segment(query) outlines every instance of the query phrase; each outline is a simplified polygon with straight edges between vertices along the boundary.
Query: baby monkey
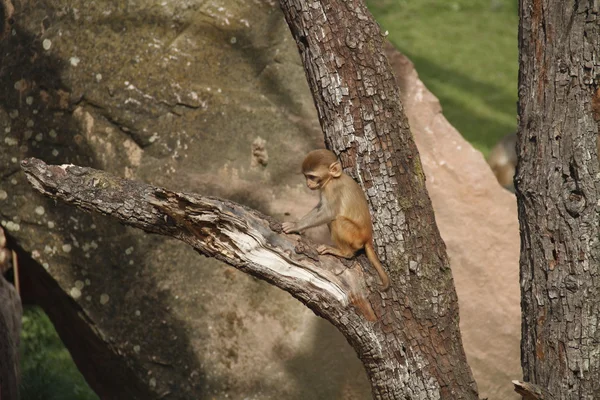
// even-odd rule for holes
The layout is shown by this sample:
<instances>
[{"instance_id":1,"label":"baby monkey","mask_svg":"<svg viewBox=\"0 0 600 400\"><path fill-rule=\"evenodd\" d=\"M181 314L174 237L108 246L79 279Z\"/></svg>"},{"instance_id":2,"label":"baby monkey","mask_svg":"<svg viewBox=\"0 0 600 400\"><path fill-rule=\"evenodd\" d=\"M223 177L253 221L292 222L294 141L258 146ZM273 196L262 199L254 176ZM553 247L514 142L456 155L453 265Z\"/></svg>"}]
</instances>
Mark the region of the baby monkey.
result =
<instances>
[{"instance_id":1,"label":"baby monkey","mask_svg":"<svg viewBox=\"0 0 600 400\"><path fill-rule=\"evenodd\" d=\"M358 250L364 248L369 261L377 271L382 283L382 290L387 290L389 286L389 279L380 262L373 246L373 231L371 218L366 198L360 186L350 177L343 172L341 164L333 152L322 149L312 151L307 155L302 164L302 171L305 176L308 188L312 190L320 190L320 201L317 206L297 222L285 222L282 226L284 233L299 232L306 229L327 223L330 231L331 237L336 247L321 245L317 248L320 254L329 254L346 258L352 258Z\"/></svg>"}]
</instances>

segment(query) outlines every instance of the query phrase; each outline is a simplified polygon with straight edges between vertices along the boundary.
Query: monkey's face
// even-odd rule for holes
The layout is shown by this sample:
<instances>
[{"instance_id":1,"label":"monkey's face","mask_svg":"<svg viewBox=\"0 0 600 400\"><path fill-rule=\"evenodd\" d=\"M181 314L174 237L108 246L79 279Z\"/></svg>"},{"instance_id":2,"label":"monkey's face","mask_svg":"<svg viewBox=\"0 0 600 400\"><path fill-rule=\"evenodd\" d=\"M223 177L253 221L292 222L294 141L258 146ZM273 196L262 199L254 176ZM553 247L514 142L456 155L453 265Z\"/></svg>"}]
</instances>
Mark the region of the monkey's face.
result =
<instances>
[{"instance_id":1,"label":"monkey's face","mask_svg":"<svg viewBox=\"0 0 600 400\"><path fill-rule=\"evenodd\" d=\"M321 182L319 176L311 172L312 173L306 173L305 175L307 187L312 190L316 190L321 188Z\"/></svg>"},{"instance_id":2,"label":"monkey's face","mask_svg":"<svg viewBox=\"0 0 600 400\"><path fill-rule=\"evenodd\" d=\"M328 183L331 178L329 171L326 167L321 167L310 171L304 171L304 173L306 180L307 187L312 190L316 190L321 189Z\"/></svg>"}]
</instances>

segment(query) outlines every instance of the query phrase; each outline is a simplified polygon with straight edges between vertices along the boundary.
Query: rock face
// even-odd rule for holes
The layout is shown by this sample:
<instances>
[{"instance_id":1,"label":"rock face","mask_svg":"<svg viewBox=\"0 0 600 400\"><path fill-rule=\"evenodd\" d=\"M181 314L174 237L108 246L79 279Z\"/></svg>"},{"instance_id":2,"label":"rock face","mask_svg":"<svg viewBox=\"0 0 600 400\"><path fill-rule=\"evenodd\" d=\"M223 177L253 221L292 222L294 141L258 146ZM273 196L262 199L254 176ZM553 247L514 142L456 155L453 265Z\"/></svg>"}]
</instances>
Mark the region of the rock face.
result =
<instances>
[{"instance_id":1,"label":"rock face","mask_svg":"<svg viewBox=\"0 0 600 400\"><path fill-rule=\"evenodd\" d=\"M126 228L105 217L80 212L36 196L19 171L18 160L34 155L50 163L71 163L91 166L172 189L227 197L283 219L288 212L298 217L318 201L304 189L299 169L304 153L324 144L313 103L295 45L277 3L265 1L132 1L128 2L40 0L34 8L16 1L14 32L0 43L2 59L0 102L0 222L31 257L30 263L23 258L23 291L46 310L90 385L103 398L151 399L250 398L315 399L368 398L370 390L365 373L353 350L335 328L317 317L288 294L211 259L203 258L182 243Z\"/></svg>"},{"instance_id":2,"label":"rock face","mask_svg":"<svg viewBox=\"0 0 600 400\"><path fill-rule=\"evenodd\" d=\"M128 229L102 216L87 214L36 196L19 171L18 160L34 155L48 162L86 165L172 189L227 197L282 219L300 217L318 201L305 188L298 168L305 153L324 144L297 50L276 2L257 1L136 0L125 3L81 0L38 0L34 8L16 2L12 32L1 43L0 94L0 223L22 249L23 294L44 307L88 382L102 398L153 399L223 398L368 399L371 392L359 359L338 332L285 293L214 260L200 257L182 243ZM519 378L518 343L519 327L515 201L498 186L485 163L444 119L436 99L422 86L410 64L397 55L405 105L421 154L440 229L449 249L460 300L464 343L483 395L503 400L511 392L510 379Z\"/></svg>"}]
</instances>

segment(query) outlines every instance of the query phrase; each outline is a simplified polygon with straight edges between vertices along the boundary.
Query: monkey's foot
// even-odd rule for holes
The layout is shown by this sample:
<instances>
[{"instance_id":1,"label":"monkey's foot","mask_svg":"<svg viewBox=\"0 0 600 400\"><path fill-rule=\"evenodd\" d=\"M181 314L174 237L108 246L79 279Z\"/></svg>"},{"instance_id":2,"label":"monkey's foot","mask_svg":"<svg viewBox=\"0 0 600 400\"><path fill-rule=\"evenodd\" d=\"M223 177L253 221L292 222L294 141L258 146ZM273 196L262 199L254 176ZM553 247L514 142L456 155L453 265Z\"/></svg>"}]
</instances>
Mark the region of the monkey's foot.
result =
<instances>
[{"instance_id":1,"label":"monkey's foot","mask_svg":"<svg viewBox=\"0 0 600 400\"><path fill-rule=\"evenodd\" d=\"M317 248L318 253L321 254L329 254L330 247L325 245L319 245Z\"/></svg>"},{"instance_id":2,"label":"monkey's foot","mask_svg":"<svg viewBox=\"0 0 600 400\"><path fill-rule=\"evenodd\" d=\"M317 251L322 255L328 254L344 258L351 258L353 254L347 254L343 253L340 249L332 247L325 245L320 245L317 247Z\"/></svg>"}]
</instances>

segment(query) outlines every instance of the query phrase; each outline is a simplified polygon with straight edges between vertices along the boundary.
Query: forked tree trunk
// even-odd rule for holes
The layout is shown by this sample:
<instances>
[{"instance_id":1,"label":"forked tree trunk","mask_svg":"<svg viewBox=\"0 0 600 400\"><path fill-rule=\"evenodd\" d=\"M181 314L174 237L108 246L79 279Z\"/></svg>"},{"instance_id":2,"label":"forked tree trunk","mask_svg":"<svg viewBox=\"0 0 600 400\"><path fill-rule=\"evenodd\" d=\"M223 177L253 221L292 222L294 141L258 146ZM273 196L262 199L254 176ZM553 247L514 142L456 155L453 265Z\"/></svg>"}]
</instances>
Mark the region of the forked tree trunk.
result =
<instances>
[{"instance_id":1,"label":"forked tree trunk","mask_svg":"<svg viewBox=\"0 0 600 400\"><path fill-rule=\"evenodd\" d=\"M318 256L312 247L298 242L297 236L283 235L279 224L233 203L201 196L177 193L115 178L99 171L71 166L50 166L33 159L23 161L22 166L33 185L44 194L87 209L111 215L130 225L181 239L206 255L217 258L286 290L337 327L346 337L364 364L376 399L404 400L447 399L477 399L477 389L463 350L459 327L458 304L445 246L436 227L432 206L426 190L422 166L403 111L396 82L382 48L384 36L361 0L335 1L282 0L281 5L298 45L329 147L339 154L347 172L357 178L368 195L374 214L378 253L391 278L391 289L380 293L373 277L373 269L361 256L362 269L355 266L356 259L345 263L331 256Z\"/></svg>"},{"instance_id":2,"label":"forked tree trunk","mask_svg":"<svg viewBox=\"0 0 600 400\"><path fill-rule=\"evenodd\" d=\"M477 399L477 389L464 353L459 327L458 304L446 250L436 225L432 206L425 185L425 177L400 99L397 84L383 49L384 36L362 0L325 0L321 1L281 0L280 4L298 47L328 147L339 154L346 172L357 179L367 194L373 211L378 253L391 275L393 290L388 294L372 294L370 298L381 321L375 332L378 351L374 353L371 345L360 346L348 335L365 366L377 399Z\"/></svg>"},{"instance_id":3,"label":"forked tree trunk","mask_svg":"<svg viewBox=\"0 0 600 400\"><path fill-rule=\"evenodd\" d=\"M600 399L600 217L600 173L597 145L600 110L600 91L598 87L600 36L600 3L596 0L520 0L520 8L519 139L518 143L519 165L516 180L522 246L520 258L523 314L522 325L522 363L524 379L548 390L554 399Z\"/></svg>"}]
</instances>

